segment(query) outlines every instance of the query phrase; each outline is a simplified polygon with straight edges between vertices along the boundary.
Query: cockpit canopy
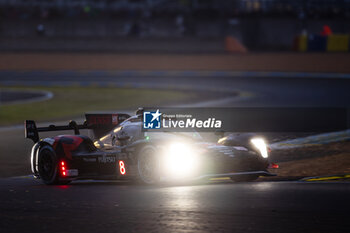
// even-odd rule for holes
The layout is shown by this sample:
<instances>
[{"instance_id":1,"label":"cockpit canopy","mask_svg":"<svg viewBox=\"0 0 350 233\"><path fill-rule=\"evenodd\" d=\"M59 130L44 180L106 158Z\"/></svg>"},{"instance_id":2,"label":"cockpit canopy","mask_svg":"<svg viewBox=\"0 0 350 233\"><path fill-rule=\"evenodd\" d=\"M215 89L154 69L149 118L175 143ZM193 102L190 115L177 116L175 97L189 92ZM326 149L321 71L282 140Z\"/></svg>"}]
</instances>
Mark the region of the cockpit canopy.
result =
<instances>
[{"instance_id":1,"label":"cockpit canopy","mask_svg":"<svg viewBox=\"0 0 350 233\"><path fill-rule=\"evenodd\" d=\"M129 144L134 142L138 140L174 140L178 139L185 140L202 141L202 137L199 133L195 131L187 132L142 132L142 126L141 115L137 115L131 117L124 121L116 127L109 133L98 140L95 144L102 146L120 146Z\"/></svg>"}]
</instances>

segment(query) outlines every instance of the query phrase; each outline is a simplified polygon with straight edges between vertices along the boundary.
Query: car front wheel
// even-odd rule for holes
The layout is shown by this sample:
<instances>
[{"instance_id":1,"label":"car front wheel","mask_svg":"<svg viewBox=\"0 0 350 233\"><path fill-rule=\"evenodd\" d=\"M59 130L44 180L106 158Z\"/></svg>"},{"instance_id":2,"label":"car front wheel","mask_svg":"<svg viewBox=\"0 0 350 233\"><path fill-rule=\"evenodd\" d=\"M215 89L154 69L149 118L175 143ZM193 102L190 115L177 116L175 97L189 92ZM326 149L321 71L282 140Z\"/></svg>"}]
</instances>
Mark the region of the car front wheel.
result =
<instances>
[{"instance_id":1,"label":"car front wheel","mask_svg":"<svg viewBox=\"0 0 350 233\"><path fill-rule=\"evenodd\" d=\"M159 163L159 158L157 155L157 151L155 147L150 145L148 145L141 148L138 154L137 169L138 167L138 177L140 181L146 184L156 184L160 182Z\"/></svg>"}]
</instances>

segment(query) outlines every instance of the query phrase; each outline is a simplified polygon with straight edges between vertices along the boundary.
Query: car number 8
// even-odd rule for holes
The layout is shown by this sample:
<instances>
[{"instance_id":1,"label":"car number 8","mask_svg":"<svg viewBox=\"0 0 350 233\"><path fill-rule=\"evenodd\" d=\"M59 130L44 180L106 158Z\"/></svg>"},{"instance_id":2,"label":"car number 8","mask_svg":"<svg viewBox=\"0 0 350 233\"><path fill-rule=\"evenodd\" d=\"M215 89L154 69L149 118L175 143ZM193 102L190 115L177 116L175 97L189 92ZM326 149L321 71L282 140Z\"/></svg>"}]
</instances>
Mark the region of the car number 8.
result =
<instances>
[{"instance_id":1,"label":"car number 8","mask_svg":"<svg viewBox=\"0 0 350 233\"><path fill-rule=\"evenodd\" d=\"M125 165L124 161L120 160L119 163L120 174L123 175L127 174L126 173Z\"/></svg>"}]
</instances>

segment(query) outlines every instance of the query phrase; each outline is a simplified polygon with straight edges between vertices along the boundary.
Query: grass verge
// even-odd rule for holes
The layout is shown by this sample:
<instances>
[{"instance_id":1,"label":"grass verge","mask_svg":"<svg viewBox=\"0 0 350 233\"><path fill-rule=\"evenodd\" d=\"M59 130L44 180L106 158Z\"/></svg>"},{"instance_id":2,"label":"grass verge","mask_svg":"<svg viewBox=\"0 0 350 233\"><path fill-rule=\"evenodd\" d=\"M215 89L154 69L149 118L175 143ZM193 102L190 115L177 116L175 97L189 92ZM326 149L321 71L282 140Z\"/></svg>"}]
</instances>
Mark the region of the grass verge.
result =
<instances>
[{"instance_id":1,"label":"grass verge","mask_svg":"<svg viewBox=\"0 0 350 233\"><path fill-rule=\"evenodd\" d=\"M306 147L286 150L275 151L274 153L278 153L274 157L279 165L279 169L271 169L271 173L276 173L278 177L272 177L260 178L260 180L293 180L305 177L322 176L328 175L345 174L350 174L350 141L344 141L342 142L337 142L324 145Z\"/></svg>"},{"instance_id":2,"label":"grass verge","mask_svg":"<svg viewBox=\"0 0 350 233\"><path fill-rule=\"evenodd\" d=\"M82 117L85 112L92 111L112 111L118 109L135 109L142 106L158 106L166 104L184 102L196 98L197 94L188 92L178 91L122 88L108 87L29 87L17 87L10 90L32 90L49 91L55 94L53 98L45 101L10 105L0 106L0 125L6 125L22 123L26 119L30 119L38 121L51 120L59 120L66 119L70 117Z\"/></svg>"}]
</instances>

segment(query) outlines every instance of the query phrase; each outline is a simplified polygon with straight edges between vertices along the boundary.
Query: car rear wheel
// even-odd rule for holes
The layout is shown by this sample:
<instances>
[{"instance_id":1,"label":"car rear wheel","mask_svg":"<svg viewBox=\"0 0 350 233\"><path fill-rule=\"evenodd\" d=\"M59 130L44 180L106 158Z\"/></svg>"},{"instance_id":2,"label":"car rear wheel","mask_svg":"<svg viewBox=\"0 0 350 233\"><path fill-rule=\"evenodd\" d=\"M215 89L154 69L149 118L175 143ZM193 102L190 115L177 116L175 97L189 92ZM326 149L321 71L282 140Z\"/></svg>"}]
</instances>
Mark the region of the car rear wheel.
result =
<instances>
[{"instance_id":1,"label":"car rear wheel","mask_svg":"<svg viewBox=\"0 0 350 233\"><path fill-rule=\"evenodd\" d=\"M158 157L156 152L157 152L156 148L153 146L148 145L141 148L138 154L137 169L138 167L138 175L139 181L140 181L146 184L155 184L160 182L159 163L159 157Z\"/></svg>"},{"instance_id":2,"label":"car rear wheel","mask_svg":"<svg viewBox=\"0 0 350 233\"><path fill-rule=\"evenodd\" d=\"M52 147L48 145L45 145L40 148L38 156L38 169L39 175L42 180L45 184L51 185L58 184L66 184L70 182L68 181L60 181L59 179L58 166L58 162L56 154Z\"/></svg>"}]
</instances>

